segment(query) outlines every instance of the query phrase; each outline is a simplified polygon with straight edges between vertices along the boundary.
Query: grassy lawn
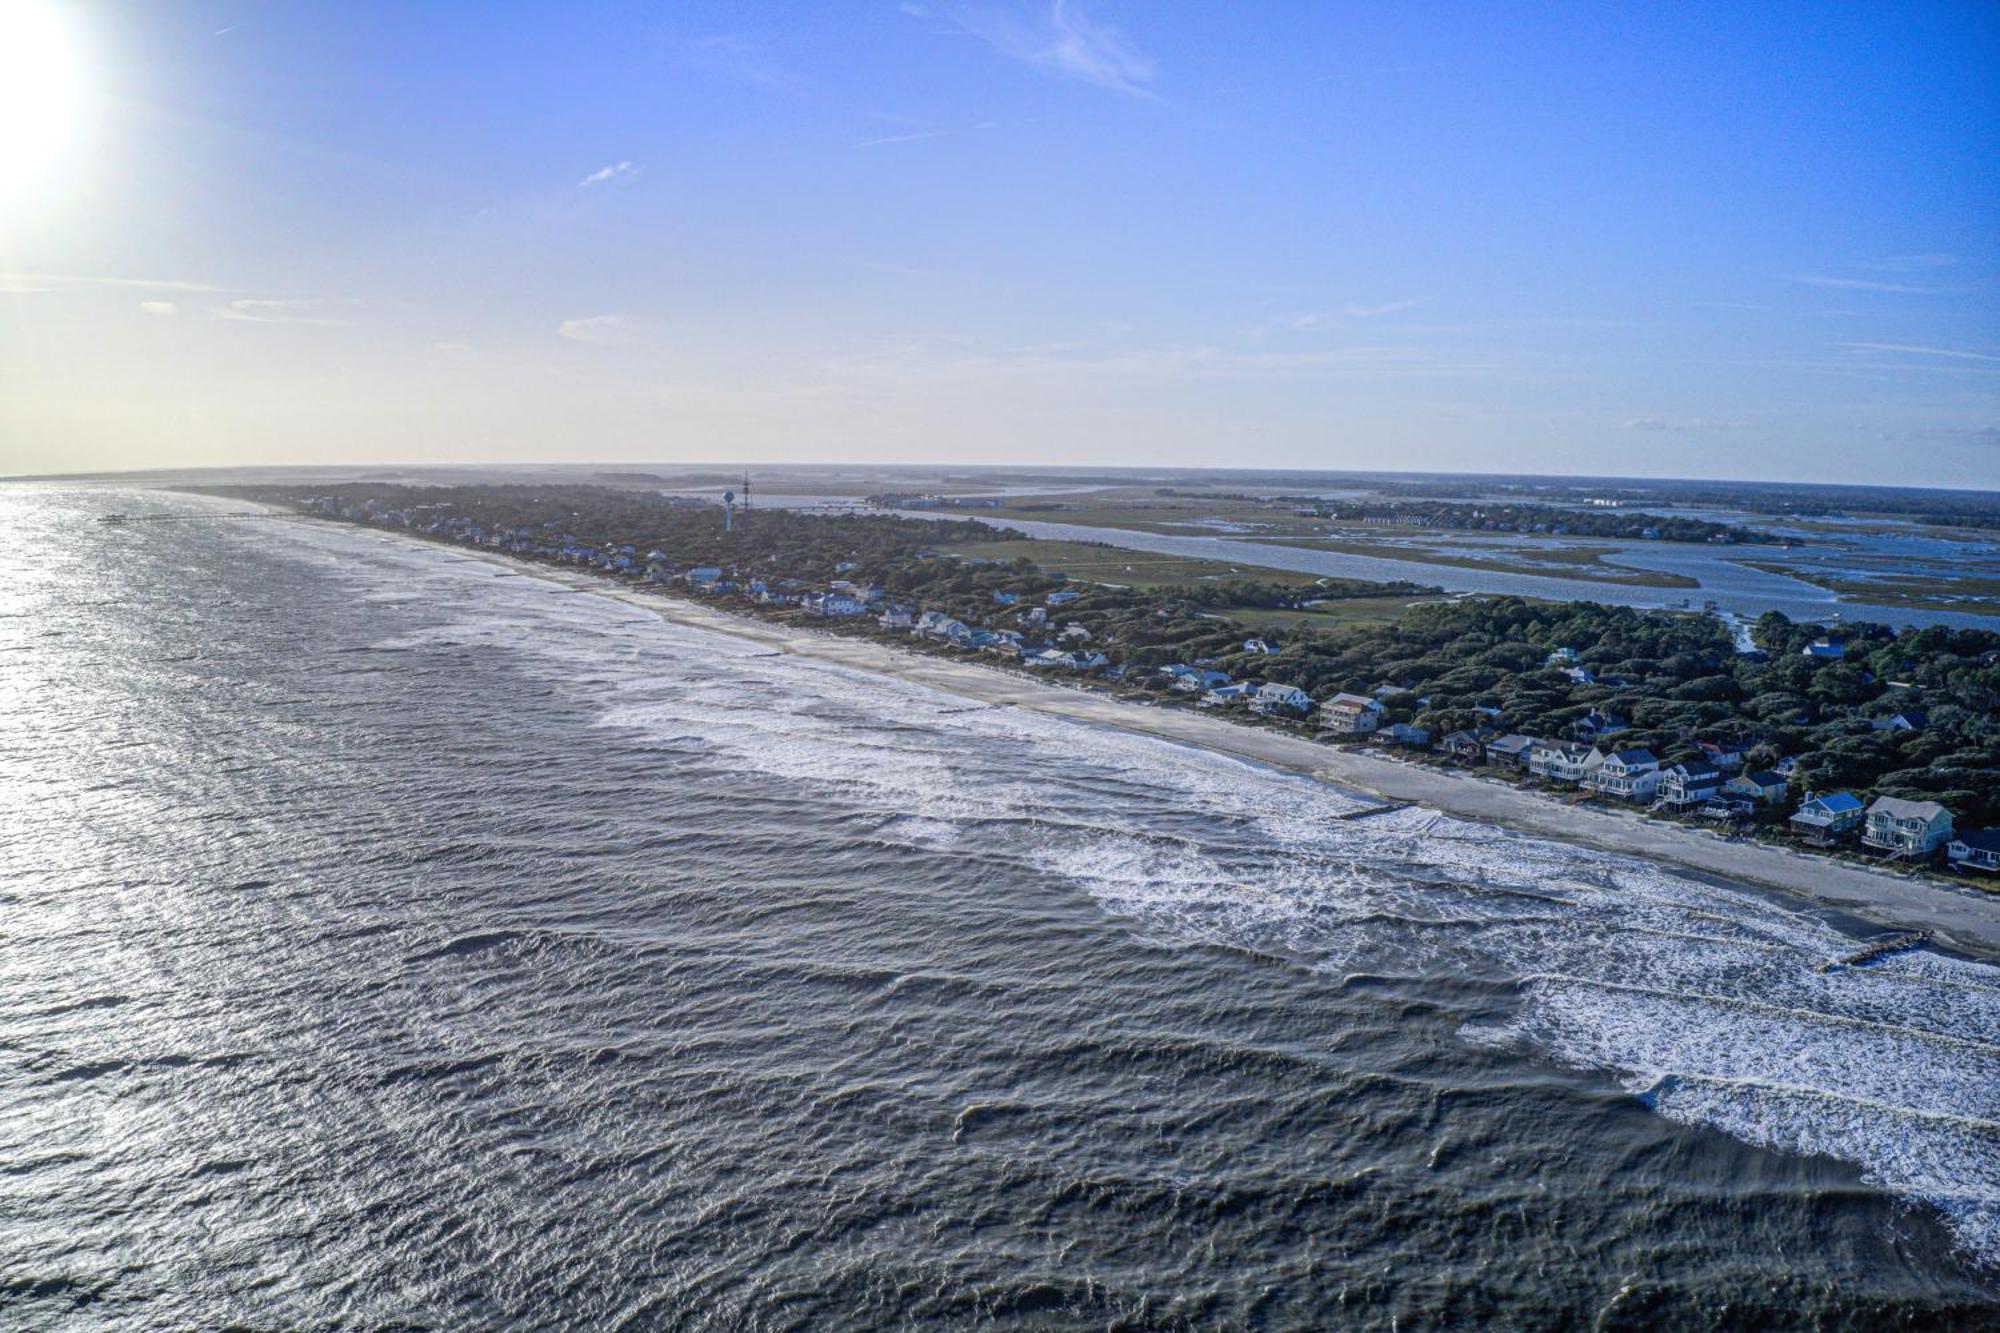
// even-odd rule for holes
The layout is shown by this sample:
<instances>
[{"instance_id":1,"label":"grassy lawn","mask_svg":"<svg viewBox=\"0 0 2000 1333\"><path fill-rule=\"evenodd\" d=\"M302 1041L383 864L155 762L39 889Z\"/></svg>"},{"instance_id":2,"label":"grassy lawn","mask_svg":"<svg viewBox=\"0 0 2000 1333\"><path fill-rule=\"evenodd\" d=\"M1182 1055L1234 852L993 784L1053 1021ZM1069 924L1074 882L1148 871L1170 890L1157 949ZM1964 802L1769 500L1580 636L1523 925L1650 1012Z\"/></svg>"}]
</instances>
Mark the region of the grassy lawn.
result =
<instances>
[{"instance_id":1,"label":"grassy lawn","mask_svg":"<svg viewBox=\"0 0 2000 1333\"><path fill-rule=\"evenodd\" d=\"M1563 577L1616 585L1659 588L1699 588L1699 580L1667 572L1635 570L1604 564L1602 557L1618 548L1572 548L1556 550L1537 547L1494 547L1495 557L1437 553L1398 542L1348 538L1278 538L1288 545L1333 552L1402 560L1415 563L1545 577ZM1437 529L1388 529L1369 530L1394 535L1439 534Z\"/></svg>"},{"instance_id":2,"label":"grassy lawn","mask_svg":"<svg viewBox=\"0 0 2000 1333\"><path fill-rule=\"evenodd\" d=\"M1313 585L1319 577L1308 573L1248 565L1236 562L1140 552L1088 543L1040 540L959 544L946 548L949 554L965 558L982 558L1005 562L1026 557L1045 570L1092 582L1116 584L1139 589L1177 587L1236 578L1248 578L1303 587Z\"/></svg>"},{"instance_id":3,"label":"grassy lawn","mask_svg":"<svg viewBox=\"0 0 2000 1333\"><path fill-rule=\"evenodd\" d=\"M1290 630L1298 628L1332 628L1346 625L1387 623L1399 620L1412 605L1449 599L1397 595L1385 597L1365 597L1335 600L1307 610L1288 610L1226 605L1215 608L1217 612L1252 628L1263 630Z\"/></svg>"}]
</instances>

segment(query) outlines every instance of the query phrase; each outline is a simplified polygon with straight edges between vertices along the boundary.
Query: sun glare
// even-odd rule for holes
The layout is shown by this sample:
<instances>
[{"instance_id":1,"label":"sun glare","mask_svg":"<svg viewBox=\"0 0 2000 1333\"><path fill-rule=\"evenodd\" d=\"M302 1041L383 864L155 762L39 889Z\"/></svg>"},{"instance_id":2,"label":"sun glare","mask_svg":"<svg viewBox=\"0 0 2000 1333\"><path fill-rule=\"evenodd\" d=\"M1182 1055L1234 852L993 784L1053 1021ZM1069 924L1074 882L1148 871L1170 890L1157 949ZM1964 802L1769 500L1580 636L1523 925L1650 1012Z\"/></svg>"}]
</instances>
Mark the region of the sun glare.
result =
<instances>
[{"instance_id":1,"label":"sun glare","mask_svg":"<svg viewBox=\"0 0 2000 1333\"><path fill-rule=\"evenodd\" d=\"M66 145L73 119L78 88L72 46L54 7L43 0L0 0L0 201L24 196Z\"/></svg>"}]
</instances>

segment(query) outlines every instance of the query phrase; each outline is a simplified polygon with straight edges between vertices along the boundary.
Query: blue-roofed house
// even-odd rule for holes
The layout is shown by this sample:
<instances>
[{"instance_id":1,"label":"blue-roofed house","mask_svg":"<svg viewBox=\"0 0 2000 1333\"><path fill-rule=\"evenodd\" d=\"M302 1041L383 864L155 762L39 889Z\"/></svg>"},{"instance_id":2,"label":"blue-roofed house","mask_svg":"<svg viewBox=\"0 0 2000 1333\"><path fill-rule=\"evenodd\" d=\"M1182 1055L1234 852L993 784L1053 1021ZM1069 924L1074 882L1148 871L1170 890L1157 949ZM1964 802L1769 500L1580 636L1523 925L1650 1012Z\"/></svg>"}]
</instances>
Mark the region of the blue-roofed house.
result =
<instances>
[{"instance_id":1,"label":"blue-roofed house","mask_svg":"<svg viewBox=\"0 0 2000 1333\"><path fill-rule=\"evenodd\" d=\"M1862 823L1866 808L1861 799L1849 792L1835 792L1808 796L1788 821L1794 832L1818 842L1831 842L1850 832Z\"/></svg>"}]
</instances>

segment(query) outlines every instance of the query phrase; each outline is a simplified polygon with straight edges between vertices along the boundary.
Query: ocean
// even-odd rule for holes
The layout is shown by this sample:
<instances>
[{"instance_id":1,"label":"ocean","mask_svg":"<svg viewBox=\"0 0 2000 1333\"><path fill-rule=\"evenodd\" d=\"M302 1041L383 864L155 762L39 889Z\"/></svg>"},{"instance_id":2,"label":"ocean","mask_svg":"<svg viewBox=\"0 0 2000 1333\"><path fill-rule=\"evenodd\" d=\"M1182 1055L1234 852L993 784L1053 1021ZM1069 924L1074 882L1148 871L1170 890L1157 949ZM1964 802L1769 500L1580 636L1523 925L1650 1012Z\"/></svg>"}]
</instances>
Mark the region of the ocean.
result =
<instances>
[{"instance_id":1,"label":"ocean","mask_svg":"<svg viewBox=\"0 0 2000 1333\"><path fill-rule=\"evenodd\" d=\"M444 547L314 522L218 519L216 502L126 489L11 485L0 503L0 1325L28 1328L348 1327L833 1328L911 1327L2000 1327L2000 966L1927 949L1821 971L1856 946L1851 923L1772 894L1414 810L1346 823L1357 802L1326 786L1240 761L780 655ZM169 520L99 524L113 510Z\"/></svg>"}]
</instances>

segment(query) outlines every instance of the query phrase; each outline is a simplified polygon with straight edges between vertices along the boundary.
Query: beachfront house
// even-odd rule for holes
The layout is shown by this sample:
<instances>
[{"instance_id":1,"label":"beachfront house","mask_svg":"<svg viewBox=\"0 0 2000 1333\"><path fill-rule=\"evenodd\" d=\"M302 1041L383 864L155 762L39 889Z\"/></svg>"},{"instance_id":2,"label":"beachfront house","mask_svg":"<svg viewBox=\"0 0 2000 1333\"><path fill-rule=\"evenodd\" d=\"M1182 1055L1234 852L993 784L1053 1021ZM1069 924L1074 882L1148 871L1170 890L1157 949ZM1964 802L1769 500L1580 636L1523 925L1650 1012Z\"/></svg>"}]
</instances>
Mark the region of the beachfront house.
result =
<instances>
[{"instance_id":1,"label":"beachfront house","mask_svg":"<svg viewBox=\"0 0 2000 1333\"><path fill-rule=\"evenodd\" d=\"M1481 758L1485 749L1483 740L1474 732L1460 729L1447 734L1439 741L1439 748L1443 753L1467 763L1477 763Z\"/></svg>"},{"instance_id":2,"label":"beachfront house","mask_svg":"<svg viewBox=\"0 0 2000 1333\"><path fill-rule=\"evenodd\" d=\"M1429 745L1431 737L1430 729L1407 723L1394 723L1382 734L1391 745L1418 748L1424 748Z\"/></svg>"},{"instance_id":3,"label":"beachfront house","mask_svg":"<svg viewBox=\"0 0 2000 1333\"><path fill-rule=\"evenodd\" d=\"M1051 649L1022 658L1023 662L1031 668L1084 672L1099 670L1108 665L1108 658L1103 654L1085 650L1065 651Z\"/></svg>"},{"instance_id":4,"label":"beachfront house","mask_svg":"<svg viewBox=\"0 0 2000 1333\"><path fill-rule=\"evenodd\" d=\"M915 621L907 607L892 605L883 611L878 622L883 628L909 630Z\"/></svg>"},{"instance_id":5,"label":"beachfront house","mask_svg":"<svg viewBox=\"0 0 2000 1333\"><path fill-rule=\"evenodd\" d=\"M1767 770L1739 774L1729 779L1723 788L1726 794L1749 800L1760 806L1769 807L1782 803L1788 792L1788 779L1783 775Z\"/></svg>"},{"instance_id":6,"label":"beachfront house","mask_svg":"<svg viewBox=\"0 0 2000 1333\"><path fill-rule=\"evenodd\" d=\"M1321 706L1321 725L1324 730L1341 734L1361 735L1375 731L1381 723L1381 705L1374 699L1350 693L1340 693Z\"/></svg>"},{"instance_id":7,"label":"beachfront house","mask_svg":"<svg viewBox=\"0 0 2000 1333\"><path fill-rule=\"evenodd\" d=\"M1233 703L1250 695L1255 687L1244 681L1220 686L1205 693L1200 700L1201 706L1220 706Z\"/></svg>"},{"instance_id":8,"label":"beachfront house","mask_svg":"<svg viewBox=\"0 0 2000 1333\"><path fill-rule=\"evenodd\" d=\"M723 579L723 571L717 567L701 567L688 570L682 577L685 582L699 590L711 589Z\"/></svg>"},{"instance_id":9,"label":"beachfront house","mask_svg":"<svg viewBox=\"0 0 2000 1333\"><path fill-rule=\"evenodd\" d=\"M1251 701L1252 710L1267 714L1289 714L1301 717L1312 708L1312 702L1309 694L1297 686L1268 682L1258 687Z\"/></svg>"},{"instance_id":10,"label":"beachfront house","mask_svg":"<svg viewBox=\"0 0 2000 1333\"><path fill-rule=\"evenodd\" d=\"M2000 828L1990 828L1985 830L1964 832L1956 835L1946 844L1947 862L1952 868L1962 871L2000 872Z\"/></svg>"},{"instance_id":11,"label":"beachfront house","mask_svg":"<svg viewBox=\"0 0 2000 1333\"><path fill-rule=\"evenodd\" d=\"M1848 792L1836 792L1819 795L1810 795L1790 818L1788 822L1795 833L1819 843L1832 843L1863 823L1866 807L1859 798Z\"/></svg>"},{"instance_id":12,"label":"beachfront house","mask_svg":"<svg viewBox=\"0 0 2000 1333\"><path fill-rule=\"evenodd\" d=\"M867 605L857 597L843 592L829 592L825 594L811 594L801 600L804 608L814 614L829 617L848 617L866 614Z\"/></svg>"},{"instance_id":13,"label":"beachfront house","mask_svg":"<svg viewBox=\"0 0 2000 1333\"><path fill-rule=\"evenodd\" d=\"M1660 784L1660 763L1650 750L1639 748L1606 752L1595 748L1585 761L1583 785L1600 794L1630 801L1651 799Z\"/></svg>"},{"instance_id":14,"label":"beachfront house","mask_svg":"<svg viewBox=\"0 0 2000 1333\"><path fill-rule=\"evenodd\" d=\"M940 611L925 611L914 624L914 632L923 637L960 644L970 643L971 629L963 623Z\"/></svg>"},{"instance_id":15,"label":"beachfront house","mask_svg":"<svg viewBox=\"0 0 2000 1333\"><path fill-rule=\"evenodd\" d=\"M1657 797L1668 806L1682 810L1705 804L1723 788L1723 776L1718 767L1708 762L1683 762L1661 771Z\"/></svg>"},{"instance_id":16,"label":"beachfront house","mask_svg":"<svg viewBox=\"0 0 2000 1333\"><path fill-rule=\"evenodd\" d=\"M1953 831L1950 813L1934 801L1915 801L1879 795L1866 810L1862 841L1867 846L1889 852L1895 857L1926 858L1951 839Z\"/></svg>"},{"instance_id":17,"label":"beachfront house","mask_svg":"<svg viewBox=\"0 0 2000 1333\"><path fill-rule=\"evenodd\" d=\"M1579 743L1551 740L1537 740L1529 750L1528 769L1532 774L1553 781L1575 784L1582 781L1585 771L1585 765L1593 752L1591 747Z\"/></svg>"},{"instance_id":18,"label":"beachfront house","mask_svg":"<svg viewBox=\"0 0 2000 1333\"><path fill-rule=\"evenodd\" d=\"M1520 770L1527 768L1529 752L1536 743L1534 738L1516 733L1511 733L1487 742L1485 749L1485 760L1489 766Z\"/></svg>"}]
</instances>

